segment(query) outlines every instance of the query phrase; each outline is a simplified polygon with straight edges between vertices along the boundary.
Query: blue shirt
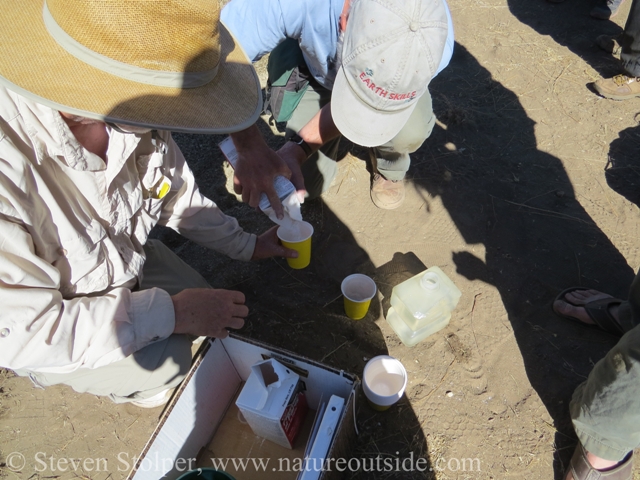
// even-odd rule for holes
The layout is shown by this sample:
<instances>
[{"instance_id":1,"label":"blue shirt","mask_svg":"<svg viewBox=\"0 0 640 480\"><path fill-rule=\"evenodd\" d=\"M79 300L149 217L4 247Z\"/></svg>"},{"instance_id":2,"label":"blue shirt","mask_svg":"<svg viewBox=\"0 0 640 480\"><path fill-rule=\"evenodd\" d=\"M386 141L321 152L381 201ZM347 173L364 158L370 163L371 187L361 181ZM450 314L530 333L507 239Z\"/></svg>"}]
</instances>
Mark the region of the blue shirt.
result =
<instances>
[{"instance_id":1,"label":"blue shirt","mask_svg":"<svg viewBox=\"0 0 640 480\"><path fill-rule=\"evenodd\" d=\"M340 29L339 18L343 8L344 0L232 0L221 11L221 20L241 44L250 59L256 61L272 51L276 46L287 38L297 39L310 72L318 82L326 88L331 89L337 72L335 65L335 61ZM436 75L449 64L453 52L454 38L452 20L446 1L443 0L448 20L448 34L442 57Z\"/></svg>"}]
</instances>

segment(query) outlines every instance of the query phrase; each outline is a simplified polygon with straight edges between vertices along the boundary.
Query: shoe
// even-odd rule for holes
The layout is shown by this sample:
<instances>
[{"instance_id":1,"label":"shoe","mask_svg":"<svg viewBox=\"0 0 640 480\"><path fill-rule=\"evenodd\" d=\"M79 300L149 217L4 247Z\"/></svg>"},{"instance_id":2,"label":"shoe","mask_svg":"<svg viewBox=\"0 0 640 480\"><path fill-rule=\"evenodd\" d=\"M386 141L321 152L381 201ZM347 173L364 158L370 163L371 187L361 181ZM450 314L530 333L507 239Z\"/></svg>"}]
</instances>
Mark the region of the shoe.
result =
<instances>
[{"instance_id":1,"label":"shoe","mask_svg":"<svg viewBox=\"0 0 640 480\"><path fill-rule=\"evenodd\" d=\"M619 57L621 50L621 46L619 42L620 35L609 35L603 34L596 37L596 43L602 50L615 56Z\"/></svg>"},{"instance_id":2,"label":"shoe","mask_svg":"<svg viewBox=\"0 0 640 480\"><path fill-rule=\"evenodd\" d=\"M603 97L616 100L625 100L640 96L640 77L630 77L621 74L608 79L600 79L595 82L594 85L595 90Z\"/></svg>"},{"instance_id":3,"label":"shoe","mask_svg":"<svg viewBox=\"0 0 640 480\"><path fill-rule=\"evenodd\" d=\"M569 301L565 296L569 293L582 290L585 291L590 289L582 287L571 287L564 290L557 295L552 305L559 300L571 305L584 308L586 312L595 324L589 324L584 322L577 318L557 312L552 306L554 313L562 318L574 321L583 326L589 328L596 328L617 337L622 337L625 332L623 328L618 321L610 314L610 307L621 305L622 301L612 297L592 301L585 304L576 304Z\"/></svg>"},{"instance_id":4,"label":"shoe","mask_svg":"<svg viewBox=\"0 0 640 480\"><path fill-rule=\"evenodd\" d=\"M373 203L379 208L389 210L396 209L403 203L405 196L404 180L388 180L378 173L375 173L373 178L370 192Z\"/></svg>"},{"instance_id":5,"label":"shoe","mask_svg":"<svg viewBox=\"0 0 640 480\"><path fill-rule=\"evenodd\" d=\"M165 405L169 400L175 388L171 388L163 391L153 396L146 399L143 399L130 402L132 404L138 407L143 408L156 408Z\"/></svg>"},{"instance_id":6,"label":"shoe","mask_svg":"<svg viewBox=\"0 0 640 480\"><path fill-rule=\"evenodd\" d=\"M595 18L607 20L615 16L618 12L621 6L624 2L624 0L606 0L606 2L600 5L595 6L590 12L590 15Z\"/></svg>"},{"instance_id":7,"label":"shoe","mask_svg":"<svg viewBox=\"0 0 640 480\"><path fill-rule=\"evenodd\" d=\"M569 467L574 480L632 480L633 472L633 452L630 452L624 460L616 467L612 469L604 471L600 471L593 468L587 459L586 452L581 444L578 444L570 462ZM568 471L567 472L563 478L566 478Z\"/></svg>"}]
</instances>

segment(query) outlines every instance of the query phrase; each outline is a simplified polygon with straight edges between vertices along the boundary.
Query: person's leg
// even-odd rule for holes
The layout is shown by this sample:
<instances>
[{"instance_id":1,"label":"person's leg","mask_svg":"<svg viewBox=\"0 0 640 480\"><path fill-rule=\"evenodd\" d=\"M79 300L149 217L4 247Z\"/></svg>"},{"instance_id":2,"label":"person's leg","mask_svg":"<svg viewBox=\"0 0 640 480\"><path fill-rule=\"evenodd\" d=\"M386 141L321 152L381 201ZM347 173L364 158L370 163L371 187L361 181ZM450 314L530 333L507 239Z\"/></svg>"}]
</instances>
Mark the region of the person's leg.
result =
<instances>
[{"instance_id":1,"label":"person's leg","mask_svg":"<svg viewBox=\"0 0 640 480\"><path fill-rule=\"evenodd\" d=\"M617 15L621 7L625 0L600 0L600 3L593 8L590 12L590 15L594 18L605 20L611 19Z\"/></svg>"},{"instance_id":2,"label":"person's leg","mask_svg":"<svg viewBox=\"0 0 640 480\"><path fill-rule=\"evenodd\" d=\"M293 134L297 133L330 101L331 92L320 85L314 80L304 64L304 59L298 43L293 39L287 39L275 48L270 55L267 69L269 76L268 83L271 87L269 93L269 108L274 116L283 117L286 122L285 138L289 139ZM331 183L337 172L337 165L336 161L340 137L328 142L306 160L302 167L302 172L307 192L306 198L312 199L318 197L330 187ZM283 93L283 88L289 92ZM289 113L293 107L293 113Z\"/></svg>"},{"instance_id":3,"label":"person's leg","mask_svg":"<svg viewBox=\"0 0 640 480\"><path fill-rule=\"evenodd\" d=\"M601 95L606 98L622 100L633 98L640 96L640 0L633 0L630 9L629 15L626 22L624 30L618 39L621 47L620 56L620 60L626 74L615 75L613 78L599 79L593 84L596 91Z\"/></svg>"},{"instance_id":4,"label":"person's leg","mask_svg":"<svg viewBox=\"0 0 640 480\"><path fill-rule=\"evenodd\" d=\"M173 335L165 340L151 344L120 361L95 369L82 368L67 374L60 374L17 371L18 375L29 376L35 384L44 387L59 384L68 385L78 392L108 397L116 403L124 403L148 399L179 384L187 374L192 360L191 349L192 341L185 335Z\"/></svg>"},{"instance_id":5,"label":"person's leg","mask_svg":"<svg viewBox=\"0 0 640 480\"><path fill-rule=\"evenodd\" d=\"M143 268L142 280L140 284L140 290L156 287L167 291L170 295L174 295L187 288L211 288L207 281L200 274L187 264L165 245L161 241L150 239L144 246L146 258Z\"/></svg>"},{"instance_id":6,"label":"person's leg","mask_svg":"<svg viewBox=\"0 0 640 480\"><path fill-rule=\"evenodd\" d=\"M374 204L383 209L395 209L403 203L405 195L404 186L404 179L410 166L410 154L416 151L430 135L435 124L435 116L433 112L431 96L428 89L419 100L414 110L402 130L392 139L383 145L371 148L370 153L374 171L371 188L371 197Z\"/></svg>"},{"instance_id":7,"label":"person's leg","mask_svg":"<svg viewBox=\"0 0 640 480\"><path fill-rule=\"evenodd\" d=\"M640 325L640 271L638 271L630 287L629 293L627 301L623 302L620 304L618 313L620 322L624 326L628 325L634 328Z\"/></svg>"},{"instance_id":8,"label":"person's leg","mask_svg":"<svg viewBox=\"0 0 640 480\"><path fill-rule=\"evenodd\" d=\"M310 156L302 166L302 172L307 192L307 198L312 199L319 197L322 193L328 190L337 173L338 168L336 160L340 141L340 136L326 143L316 152ZM330 91L312 82L286 125L286 138L300 131L322 107L330 101L331 95Z\"/></svg>"},{"instance_id":9,"label":"person's leg","mask_svg":"<svg viewBox=\"0 0 640 480\"><path fill-rule=\"evenodd\" d=\"M640 271L630 287L629 299L610 312L620 323L631 327L610 352L595 365L587 380L575 390L570 405L570 411L575 431L584 450L579 445L566 478L574 477L580 463L581 452L586 461L581 464L583 472L590 466L598 470L609 470L618 468L630 471L629 453L640 445ZM583 308L577 307L572 313L579 319L585 321L589 320ZM592 299L598 294L589 294Z\"/></svg>"},{"instance_id":10,"label":"person's leg","mask_svg":"<svg viewBox=\"0 0 640 480\"><path fill-rule=\"evenodd\" d=\"M621 61L624 68L631 76L640 77L640 1L633 0L630 9L623 33L620 39L621 49Z\"/></svg>"},{"instance_id":11,"label":"person's leg","mask_svg":"<svg viewBox=\"0 0 640 480\"><path fill-rule=\"evenodd\" d=\"M431 95L428 90L419 100L414 110L405 125L395 137L383 145L372 148L376 161L376 170L387 179L396 181L403 180L410 166L410 154L418 150L431 133L435 124L435 115L433 111Z\"/></svg>"},{"instance_id":12,"label":"person's leg","mask_svg":"<svg viewBox=\"0 0 640 480\"><path fill-rule=\"evenodd\" d=\"M71 386L75 391L110 397L116 404L147 399L176 386L182 381L190 368L192 357L191 349L192 339L185 335L173 335L165 340L151 344L120 361L95 369L80 369L68 374L48 374L36 372L18 371L18 375L29 376L37 385L46 386L62 383ZM157 240L149 240L145 247L146 259L143 269L143 279L139 289L158 287L173 295L186 288L210 288L205 279L198 273L184 262L167 247Z\"/></svg>"},{"instance_id":13,"label":"person's leg","mask_svg":"<svg viewBox=\"0 0 640 480\"><path fill-rule=\"evenodd\" d=\"M630 467L629 454L640 445L640 325L625 334L614 348L601 360L597 362L587 380L575 390L570 405L570 410L575 432L584 450L588 464L594 468L603 471L625 465L625 470Z\"/></svg>"}]
</instances>

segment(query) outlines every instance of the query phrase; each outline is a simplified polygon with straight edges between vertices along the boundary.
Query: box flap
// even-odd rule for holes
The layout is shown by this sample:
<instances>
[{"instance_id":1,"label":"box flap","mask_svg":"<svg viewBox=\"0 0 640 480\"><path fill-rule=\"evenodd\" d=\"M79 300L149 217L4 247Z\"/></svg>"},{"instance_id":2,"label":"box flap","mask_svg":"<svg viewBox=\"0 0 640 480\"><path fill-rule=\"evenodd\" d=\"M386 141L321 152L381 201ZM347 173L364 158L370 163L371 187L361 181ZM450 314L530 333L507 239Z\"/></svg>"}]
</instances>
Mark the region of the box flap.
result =
<instances>
[{"instance_id":1,"label":"box flap","mask_svg":"<svg viewBox=\"0 0 640 480\"><path fill-rule=\"evenodd\" d=\"M128 478L134 480L157 480L163 477L176 478L195 466L197 454L210 440L240 385L241 381L222 345L218 342L213 342L194 363L179 391L179 401L173 402L166 412Z\"/></svg>"}]
</instances>

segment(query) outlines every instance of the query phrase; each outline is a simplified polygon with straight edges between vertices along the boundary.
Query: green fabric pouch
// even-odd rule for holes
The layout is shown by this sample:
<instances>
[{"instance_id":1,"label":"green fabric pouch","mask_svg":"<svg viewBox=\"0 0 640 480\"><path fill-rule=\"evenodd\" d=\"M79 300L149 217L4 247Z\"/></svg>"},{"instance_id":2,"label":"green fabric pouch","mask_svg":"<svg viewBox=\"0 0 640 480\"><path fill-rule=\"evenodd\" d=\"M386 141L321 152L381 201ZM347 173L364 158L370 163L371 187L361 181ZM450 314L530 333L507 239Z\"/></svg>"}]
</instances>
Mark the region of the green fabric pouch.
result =
<instances>
[{"instance_id":1,"label":"green fabric pouch","mask_svg":"<svg viewBox=\"0 0 640 480\"><path fill-rule=\"evenodd\" d=\"M285 122L289 120L309 86L310 76L297 41L293 39L286 39L271 52L268 63L268 97L266 101L267 109L277 122Z\"/></svg>"}]
</instances>

